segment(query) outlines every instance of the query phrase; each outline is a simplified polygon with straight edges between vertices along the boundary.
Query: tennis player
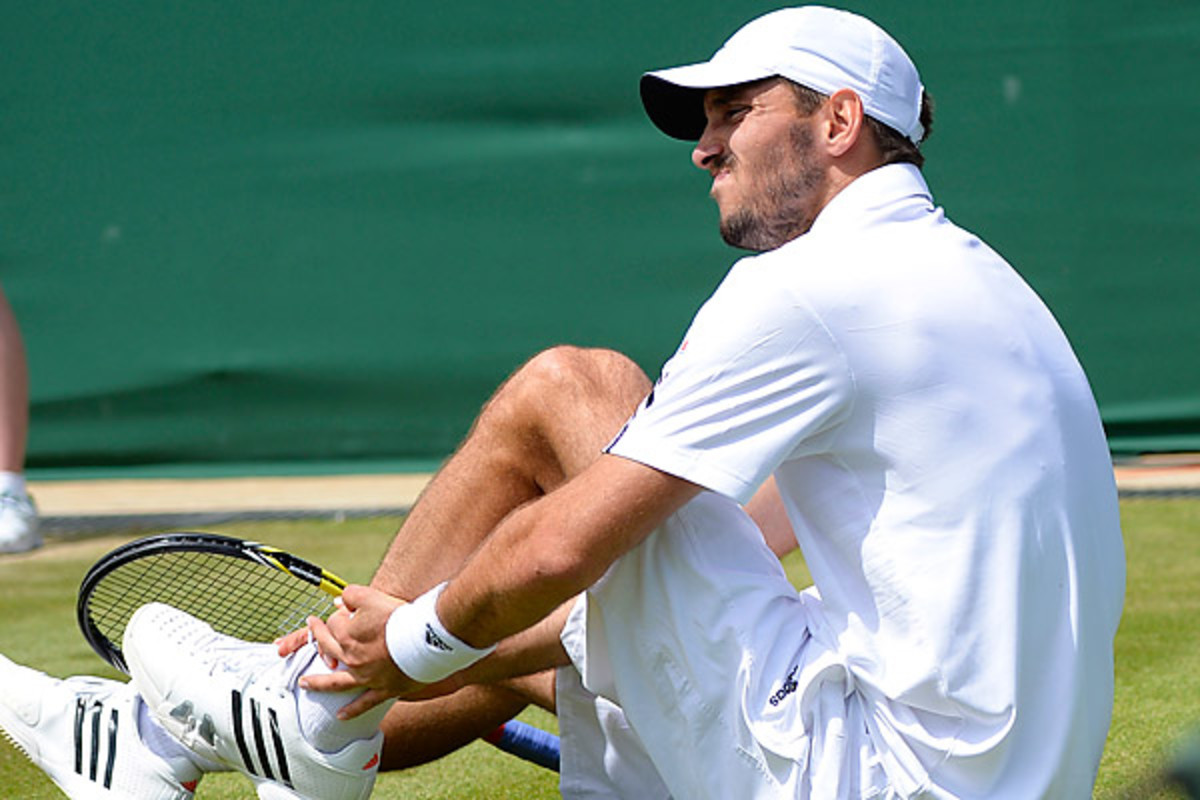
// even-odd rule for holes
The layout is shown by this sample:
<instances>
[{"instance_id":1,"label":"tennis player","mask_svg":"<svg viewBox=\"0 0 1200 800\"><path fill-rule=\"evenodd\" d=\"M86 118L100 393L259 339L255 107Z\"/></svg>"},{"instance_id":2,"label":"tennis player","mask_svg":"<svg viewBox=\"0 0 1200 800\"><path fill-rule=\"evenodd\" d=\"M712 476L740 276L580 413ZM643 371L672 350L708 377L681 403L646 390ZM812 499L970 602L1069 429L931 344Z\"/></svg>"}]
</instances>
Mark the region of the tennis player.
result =
<instances>
[{"instance_id":1,"label":"tennis player","mask_svg":"<svg viewBox=\"0 0 1200 800\"><path fill-rule=\"evenodd\" d=\"M136 684L156 720L204 761L252 774L262 797L364 796L374 760L354 785L350 760L323 756L368 742L380 717L388 742L421 725L422 703L384 703L555 667L565 797L784 798L1088 798L1110 720L1113 695L1112 643L1123 602L1124 565L1111 463L1093 397L1071 347L1049 312L1004 259L937 209L919 169L932 114L914 63L890 36L863 17L815 6L775 11L745 25L710 60L643 75L641 96L651 120L669 136L694 141L693 162L711 175L724 240L748 251L698 313L654 387L631 361L610 351L557 348L531 359L490 400L461 448L435 478L396 540L372 586L347 589L344 613L310 624L322 657L292 636L274 664L169 608L150 606L131 620L125 643ZM244 718L229 712L229 698L244 691L300 698L278 721L292 773L342 769L334 794L250 771L231 745ZM775 557L786 541L799 542L815 585L797 594ZM354 699L322 725L311 724L320 691ZM484 687L470 696L500 709L509 689Z\"/></svg>"},{"instance_id":2,"label":"tennis player","mask_svg":"<svg viewBox=\"0 0 1200 800\"><path fill-rule=\"evenodd\" d=\"M1089 797L1109 724L1113 694L1112 644L1123 600L1124 565L1112 468L1095 404L1082 369L1052 316L1004 259L937 209L918 167L931 116L916 68L898 44L875 24L849 13L810 6L767 14L742 28L708 61L644 75L641 95L651 120L669 136L696 141L692 161L710 174L726 242L759 253L735 263L629 421L620 422L642 379L632 365L611 354L561 350L534 360L503 388L425 501L431 548L470 529L471 511L504 494L504 515L453 579L397 610L383 593L348 593L355 614L316 628L324 650L350 668L309 684L320 688L370 687L378 696L402 694L461 669L584 590L560 638L586 689L617 704L672 797ZM742 504L798 538L816 586L796 595ZM564 782L570 781L572 717L562 716ZM417 565L438 561L406 541Z\"/></svg>"}]
</instances>

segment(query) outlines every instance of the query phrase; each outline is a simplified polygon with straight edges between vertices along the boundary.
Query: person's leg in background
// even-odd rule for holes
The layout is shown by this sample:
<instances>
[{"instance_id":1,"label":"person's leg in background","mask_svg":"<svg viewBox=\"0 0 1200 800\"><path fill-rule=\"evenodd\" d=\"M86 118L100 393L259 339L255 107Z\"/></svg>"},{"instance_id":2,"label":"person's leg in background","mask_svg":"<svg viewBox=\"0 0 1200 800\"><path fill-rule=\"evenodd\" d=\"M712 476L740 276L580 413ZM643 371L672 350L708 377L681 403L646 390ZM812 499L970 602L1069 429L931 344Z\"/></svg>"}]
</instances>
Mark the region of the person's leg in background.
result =
<instances>
[{"instance_id":1,"label":"person's leg in background","mask_svg":"<svg viewBox=\"0 0 1200 800\"><path fill-rule=\"evenodd\" d=\"M0 289L0 553L22 552L39 547L43 542L38 530L36 509L26 489L24 471L29 420L29 380L24 345L18 324L6 297Z\"/></svg>"}]
</instances>

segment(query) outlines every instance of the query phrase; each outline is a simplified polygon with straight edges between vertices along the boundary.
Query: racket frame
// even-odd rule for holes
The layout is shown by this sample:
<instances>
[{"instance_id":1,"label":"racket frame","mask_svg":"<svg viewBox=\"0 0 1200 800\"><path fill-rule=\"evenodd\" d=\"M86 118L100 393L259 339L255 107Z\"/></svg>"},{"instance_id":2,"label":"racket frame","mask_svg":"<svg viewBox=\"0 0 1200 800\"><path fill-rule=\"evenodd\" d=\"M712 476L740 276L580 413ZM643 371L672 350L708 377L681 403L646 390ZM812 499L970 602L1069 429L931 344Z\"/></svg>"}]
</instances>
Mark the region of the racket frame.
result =
<instances>
[{"instance_id":1,"label":"racket frame","mask_svg":"<svg viewBox=\"0 0 1200 800\"><path fill-rule=\"evenodd\" d=\"M160 554L186 552L209 553L246 560L290 575L317 588L331 597L338 597L347 585L346 581L315 564L283 550L254 541L204 532L180 531L146 536L121 545L104 556L92 566L81 581L76 607L77 622L84 637L95 652L110 665L128 675L128 669L118 643L111 642L92 620L91 601L94 591L106 577L121 567L141 559Z\"/></svg>"}]
</instances>

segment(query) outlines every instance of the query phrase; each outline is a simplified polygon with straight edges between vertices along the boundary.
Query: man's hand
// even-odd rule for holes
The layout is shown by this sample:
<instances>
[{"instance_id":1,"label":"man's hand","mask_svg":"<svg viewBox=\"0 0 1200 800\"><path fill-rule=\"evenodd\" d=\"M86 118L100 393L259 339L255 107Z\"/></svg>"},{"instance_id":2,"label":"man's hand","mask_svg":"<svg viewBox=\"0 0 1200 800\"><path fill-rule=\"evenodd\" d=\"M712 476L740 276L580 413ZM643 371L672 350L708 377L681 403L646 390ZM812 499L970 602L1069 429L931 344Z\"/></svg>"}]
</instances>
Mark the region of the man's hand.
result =
<instances>
[{"instance_id":1,"label":"man's hand","mask_svg":"<svg viewBox=\"0 0 1200 800\"><path fill-rule=\"evenodd\" d=\"M309 633L315 639L321 656L330 668L339 670L327 675L304 676L299 685L306 690L333 692L367 690L339 711L338 716L343 719L353 718L392 697L398 697L415 691L423 686L400 671L392 660L386 644L386 624L391 613L403 601L366 586L352 585L346 588L340 599L341 609L324 622L316 617L308 618L308 631L297 631L279 641L281 655L303 645Z\"/></svg>"},{"instance_id":2,"label":"man's hand","mask_svg":"<svg viewBox=\"0 0 1200 800\"><path fill-rule=\"evenodd\" d=\"M286 657L306 646L312 639L312 634L308 627L304 627L283 636L275 640L280 657ZM337 614L346 613L339 609L333 613Z\"/></svg>"}]
</instances>

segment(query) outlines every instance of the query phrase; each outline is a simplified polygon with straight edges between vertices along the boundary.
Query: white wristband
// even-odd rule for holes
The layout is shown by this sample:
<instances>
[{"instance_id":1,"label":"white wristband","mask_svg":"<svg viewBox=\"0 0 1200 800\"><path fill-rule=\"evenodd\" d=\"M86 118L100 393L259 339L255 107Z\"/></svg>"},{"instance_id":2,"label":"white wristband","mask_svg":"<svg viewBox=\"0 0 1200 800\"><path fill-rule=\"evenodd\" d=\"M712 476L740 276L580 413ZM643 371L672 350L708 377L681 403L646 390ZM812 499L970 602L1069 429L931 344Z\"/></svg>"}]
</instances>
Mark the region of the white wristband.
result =
<instances>
[{"instance_id":1,"label":"white wristband","mask_svg":"<svg viewBox=\"0 0 1200 800\"><path fill-rule=\"evenodd\" d=\"M436 613L437 600L448 584L442 583L419 597L410 604L401 605L392 611L386 625L386 644L392 659L402 672L421 683L434 683L467 667L494 651L495 646L484 649L473 648L450 633L442 624Z\"/></svg>"}]
</instances>

